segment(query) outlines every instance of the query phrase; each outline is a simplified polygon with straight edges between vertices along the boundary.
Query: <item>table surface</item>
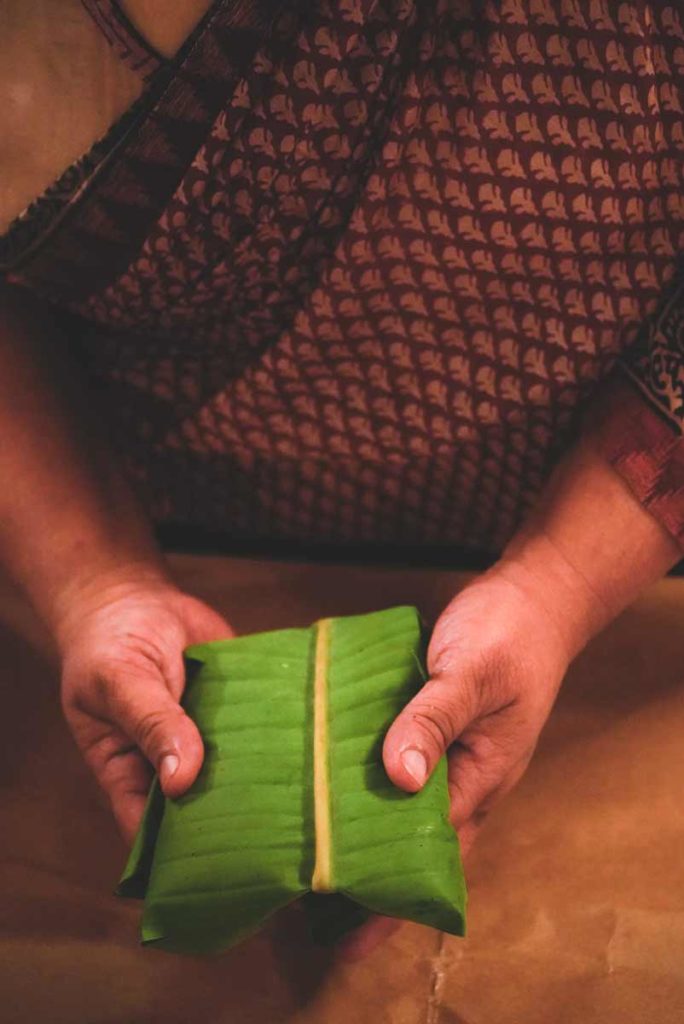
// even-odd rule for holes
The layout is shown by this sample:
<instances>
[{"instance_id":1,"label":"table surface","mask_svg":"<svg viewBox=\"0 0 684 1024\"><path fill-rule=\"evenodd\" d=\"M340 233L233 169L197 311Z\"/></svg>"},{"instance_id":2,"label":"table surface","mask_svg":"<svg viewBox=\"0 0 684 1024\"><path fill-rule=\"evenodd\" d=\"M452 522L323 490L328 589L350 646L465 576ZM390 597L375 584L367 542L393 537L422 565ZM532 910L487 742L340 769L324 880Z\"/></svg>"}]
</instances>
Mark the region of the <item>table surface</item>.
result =
<instances>
[{"instance_id":1,"label":"table surface","mask_svg":"<svg viewBox=\"0 0 684 1024\"><path fill-rule=\"evenodd\" d=\"M684 580L666 580L654 588L589 647L571 670L526 778L514 793L490 815L468 863L469 936L462 940L409 924L362 963L340 963L330 951L312 947L292 917L280 919L244 945L214 959L182 958L142 949L137 944L138 905L111 896L126 853L107 810L76 753L59 713L56 670L40 652L41 630L10 589L0 587L0 610L6 710L0 722L0 996L0 1021L105 1024L224 1024L568 1024L681 1024L684 1013ZM240 632L307 624L320 616L358 612L398 603L415 603L430 620L467 577L434 571L304 565L176 555L171 561L181 583L225 612Z\"/></svg>"}]
</instances>

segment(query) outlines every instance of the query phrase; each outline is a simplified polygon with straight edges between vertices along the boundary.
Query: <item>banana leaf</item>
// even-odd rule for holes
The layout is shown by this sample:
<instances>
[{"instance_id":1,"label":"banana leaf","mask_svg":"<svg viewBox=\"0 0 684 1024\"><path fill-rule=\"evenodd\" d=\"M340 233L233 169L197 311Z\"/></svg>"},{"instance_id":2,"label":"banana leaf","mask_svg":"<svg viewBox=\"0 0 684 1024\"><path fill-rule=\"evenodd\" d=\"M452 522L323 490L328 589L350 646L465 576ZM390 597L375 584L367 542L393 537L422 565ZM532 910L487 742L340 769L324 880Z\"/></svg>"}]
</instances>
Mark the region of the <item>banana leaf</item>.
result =
<instances>
[{"instance_id":1,"label":"banana leaf","mask_svg":"<svg viewBox=\"0 0 684 1024\"><path fill-rule=\"evenodd\" d=\"M416 921L455 934L464 934L466 894L457 838L451 826L444 759L421 792L407 795L392 785L382 765L382 742L389 725L424 681L422 629L416 609L399 607L365 615L323 620L307 629L285 629L187 648L188 677L183 705L199 727L205 746L205 761L196 781L184 797L168 801L154 782L141 827L118 888L119 895L143 897L142 941L171 951L191 953L219 952L251 934L274 912L309 893L336 894L329 906L368 911Z\"/></svg>"}]
</instances>

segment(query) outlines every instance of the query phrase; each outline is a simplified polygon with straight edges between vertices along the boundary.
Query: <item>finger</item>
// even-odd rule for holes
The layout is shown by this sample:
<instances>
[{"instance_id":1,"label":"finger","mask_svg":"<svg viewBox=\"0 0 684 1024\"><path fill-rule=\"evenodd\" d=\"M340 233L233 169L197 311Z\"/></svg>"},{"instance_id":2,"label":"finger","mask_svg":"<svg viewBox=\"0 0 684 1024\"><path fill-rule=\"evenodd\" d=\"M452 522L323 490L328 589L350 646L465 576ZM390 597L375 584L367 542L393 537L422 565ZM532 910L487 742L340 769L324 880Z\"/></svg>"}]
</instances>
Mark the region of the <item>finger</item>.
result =
<instances>
[{"instance_id":1,"label":"finger","mask_svg":"<svg viewBox=\"0 0 684 1024\"><path fill-rule=\"evenodd\" d=\"M473 847L486 821L492 806L512 788L515 782L509 788L495 791L486 798L484 804L480 806L470 818L460 825L457 830L462 861L467 864Z\"/></svg>"},{"instance_id":2,"label":"finger","mask_svg":"<svg viewBox=\"0 0 684 1024\"><path fill-rule=\"evenodd\" d=\"M487 726L492 731L474 737L470 742L456 745L450 752L448 758L448 782L451 806L450 820L458 833L469 822L480 823L498 801L512 790L527 769L533 753L534 746L525 744L522 754L519 744L507 743L508 727L506 720L510 716L503 711L497 724Z\"/></svg>"},{"instance_id":3,"label":"finger","mask_svg":"<svg viewBox=\"0 0 684 1024\"><path fill-rule=\"evenodd\" d=\"M102 686L106 715L139 747L158 773L164 795L176 798L186 791L196 778L203 760L203 745L198 729L169 692L161 674L150 673L144 677L128 675L105 682Z\"/></svg>"},{"instance_id":4,"label":"finger","mask_svg":"<svg viewBox=\"0 0 684 1024\"><path fill-rule=\"evenodd\" d=\"M464 678L460 679L450 674L431 679L402 711L390 728L384 741L383 754L385 768L392 782L403 790L414 793L422 787L449 746L457 739L479 712L472 688Z\"/></svg>"},{"instance_id":5,"label":"finger","mask_svg":"<svg viewBox=\"0 0 684 1024\"><path fill-rule=\"evenodd\" d=\"M348 961L356 961L364 958L384 942L401 927L401 921L394 918L382 916L375 916L346 937L338 944L337 951L340 959Z\"/></svg>"},{"instance_id":6,"label":"finger","mask_svg":"<svg viewBox=\"0 0 684 1024\"><path fill-rule=\"evenodd\" d=\"M152 770L149 763L123 732L110 725L98 721L75 709L70 719L76 740L86 761L109 800L118 825L125 839L131 842L136 834L144 809L152 778Z\"/></svg>"},{"instance_id":7,"label":"finger","mask_svg":"<svg viewBox=\"0 0 684 1024\"><path fill-rule=\"evenodd\" d=\"M524 773L529 763L529 758L525 759L519 768L515 768L496 788L485 792L477 793L477 786L460 782L469 778L467 762L465 758L459 762L454 755L450 755L449 774L449 786L451 801L451 821L458 834L461 857L467 863L474 844L493 806L513 789ZM467 806L468 802L472 806L469 815Z\"/></svg>"},{"instance_id":8,"label":"finger","mask_svg":"<svg viewBox=\"0 0 684 1024\"><path fill-rule=\"evenodd\" d=\"M103 788L107 792L117 824L126 841L131 844L136 836L146 804L152 777L150 765L137 750L130 749L121 751L111 759L104 777L97 776Z\"/></svg>"},{"instance_id":9,"label":"finger","mask_svg":"<svg viewBox=\"0 0 684 1024\"><path fill-rule=\"evenodd\" d=\"M482 822L474 822L472 821L467 823L459 830L458 835L460 851L462 860L466 866L469 861L471 851L482 826Z\"/></svg>"}]
</instances>

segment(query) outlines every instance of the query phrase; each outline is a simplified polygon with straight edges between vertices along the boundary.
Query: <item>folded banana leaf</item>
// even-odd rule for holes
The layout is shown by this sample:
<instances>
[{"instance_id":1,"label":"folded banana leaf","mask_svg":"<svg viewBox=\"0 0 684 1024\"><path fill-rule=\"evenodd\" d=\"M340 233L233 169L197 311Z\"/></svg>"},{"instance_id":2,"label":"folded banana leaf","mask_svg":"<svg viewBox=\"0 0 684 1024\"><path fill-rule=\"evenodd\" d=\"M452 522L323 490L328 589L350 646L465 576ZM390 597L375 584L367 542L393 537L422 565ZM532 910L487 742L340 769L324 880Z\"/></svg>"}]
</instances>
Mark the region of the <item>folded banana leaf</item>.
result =
<instances>
[{"instance_id":1,"label":"folded banana leaf","mask_svg":"<svg viewBox=\"0 0 684 1024\"><path fill-rule=\"evenodd\" d=\"M195 783L181 799L165 800L155 780L144 818L119 887L119 895L145 897L141 940L175 952L199 953L220 951L253 933L272 913L308 893L337 894L330 906L351 902L364 910L416 921L455 934L464 934L466 894L457 838L450 825L445 760L419 794L405 794L390 783L382 763L382 742L391 722L424 681L422 629L416 609L401 606L366 615L322 620L308 629L287 629L191 647L185 651L190 674L183 705L197 724L205 744L205 763Z\"/></svg>"}]
</instances>

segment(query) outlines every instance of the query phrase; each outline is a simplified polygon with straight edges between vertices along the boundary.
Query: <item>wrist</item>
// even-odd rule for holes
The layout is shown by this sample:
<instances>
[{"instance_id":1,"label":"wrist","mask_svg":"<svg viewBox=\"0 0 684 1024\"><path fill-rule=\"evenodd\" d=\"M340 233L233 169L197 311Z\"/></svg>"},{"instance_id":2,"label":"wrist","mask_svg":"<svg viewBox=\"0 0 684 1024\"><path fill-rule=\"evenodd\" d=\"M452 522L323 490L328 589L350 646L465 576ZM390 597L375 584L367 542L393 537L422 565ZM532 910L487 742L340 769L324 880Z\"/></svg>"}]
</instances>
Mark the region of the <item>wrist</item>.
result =
<instances>
[{"instance_id":1,"label":"wrist","mask_svg":"<svg viewBox=\"0 0 684 1024\"><path fill-rule=\"evenodd\" d=\"M599 631L679 560L680 552L675 542L629 490L615 471L595 450L590 438L584 437L557 468L528 519L506 548L500 564L502 571L521 580L521 585L536 586L546 607L562 629L572 657Z\"/></svg>"},{"instance_id":2,"label":"wrist","mask_svg":"<svg viewBox=\"0 0 684 1024\"><path fill-rule=\"evenodd\" d=\"M613 615L602 596L581 573L543 530L522 528L513 538L494 570L511 583L529 600L533 600L539 609L540 621L551 623L558 636L568 663L580 652L593 636L608 624Z\"/></svg>"},{"instance_id":3,"label":"wrist","mask_svg":"<svg viewBox=\"0 0 684 1024\"><path fill-rule=\"evenodd\" d=\"M59 653L63 653L84 622L103 608L141 593L156 593L178 589L160 557L109 560L91 564L69 578L60 588L51 593L44 609L44 617Z\"/></svg>"}]
</instances>

